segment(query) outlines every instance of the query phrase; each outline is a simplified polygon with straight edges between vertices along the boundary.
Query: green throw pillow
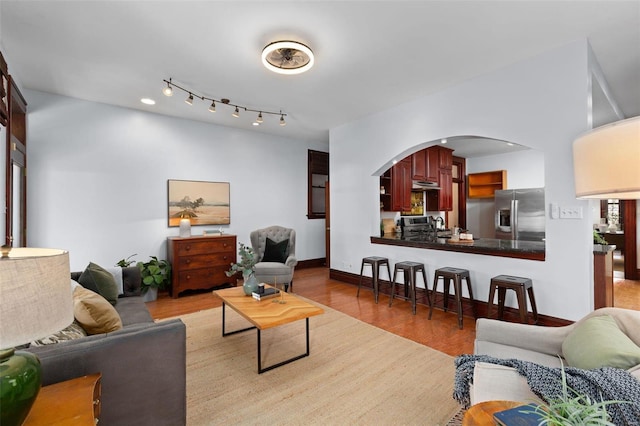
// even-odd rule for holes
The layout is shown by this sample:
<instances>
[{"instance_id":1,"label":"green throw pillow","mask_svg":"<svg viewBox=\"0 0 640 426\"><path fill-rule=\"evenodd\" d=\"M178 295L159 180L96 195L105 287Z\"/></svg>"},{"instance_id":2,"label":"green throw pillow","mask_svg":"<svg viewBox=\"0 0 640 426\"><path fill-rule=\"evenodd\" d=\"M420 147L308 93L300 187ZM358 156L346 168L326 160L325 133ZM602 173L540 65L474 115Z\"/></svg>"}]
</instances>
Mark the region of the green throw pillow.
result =
<instances>
[{"instance_id":1,"label":"green throw pillow","mask_svg":"<svg viewBox=\"0 0 640 426\"><path fill-rule=\"evenodd\" d=\"M117 304L118 294L118 287L112 274L98 265L91 262L82 273L78 280L78 281L82 286L99 294L107 300L113 305Z\"/></svg>"},{"instance_id":2,"label":"green throw pillow","mask_svg":"<svg viewBox=\"0 0 640 426\"><path fill-rule=\"evenodd\" d=\"M640 364L640 348L627 336L620 330L613 317L606 315L589 318L575 328L565 339L562 346L563 354L569 366L584 369L592 369L604 367L613 367L627 369Z\"/></svg>"},{"instance_id":3,"label":"green throw pillow","mask_svg":"<svg viewBox=\"0 0 640 426\"><path fill-rule=\"evenodd\" d=\"M287 239L277 243L267 237L266 242L266 246L264 255L261 262L272 262L285 263L287 256L287 251L289 240Z\"/></svg>"}]
</instances>

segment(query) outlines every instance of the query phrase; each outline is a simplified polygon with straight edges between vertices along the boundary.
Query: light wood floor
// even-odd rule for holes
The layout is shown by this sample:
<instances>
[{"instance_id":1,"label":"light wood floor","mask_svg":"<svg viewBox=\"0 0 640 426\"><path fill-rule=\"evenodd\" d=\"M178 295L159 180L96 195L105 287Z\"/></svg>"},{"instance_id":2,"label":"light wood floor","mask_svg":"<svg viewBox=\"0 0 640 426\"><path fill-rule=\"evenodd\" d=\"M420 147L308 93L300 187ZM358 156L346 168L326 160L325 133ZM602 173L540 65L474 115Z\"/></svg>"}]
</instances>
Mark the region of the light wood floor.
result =
<instances>
[{"instance_id":1,"label":"light wood floor","mask_svg":"<svg viewBox=\"0 0 640 426\"><path fill-rule=\"evenodd\" d=\"M388 296L381 295L379 303L375 305L372 291L364 289L360 291L360 297L356 298L356 286L329 279L329 272L327 268L311 268L295 271L294 286L294 293L298 294L388 331L454 356L465 353L472 353L475 334L475 323L473 318L465 316L463 330L458 329L456 313L450 311L446 313L439 309L434 309L432 320L428 320L428 307L418 304L416 316L411 314L410 302L394 299L392 307L388 306ZM165 293L161 293L157 301L146 303L152 315L157 320L220 306L222 302L209 291L181 295L178 299L172 299ZM615 279L615 306L640 310L640 281Z\"/></svg>"}]
</instances>

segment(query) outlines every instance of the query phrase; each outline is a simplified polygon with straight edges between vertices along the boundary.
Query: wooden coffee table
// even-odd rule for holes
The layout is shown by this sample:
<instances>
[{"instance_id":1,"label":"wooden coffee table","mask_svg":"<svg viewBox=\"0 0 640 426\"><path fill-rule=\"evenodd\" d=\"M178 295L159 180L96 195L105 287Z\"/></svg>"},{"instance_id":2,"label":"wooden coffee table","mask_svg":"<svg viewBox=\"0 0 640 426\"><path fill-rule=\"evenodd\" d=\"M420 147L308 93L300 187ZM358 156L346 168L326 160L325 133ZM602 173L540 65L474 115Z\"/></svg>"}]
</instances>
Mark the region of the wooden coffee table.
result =
<instances>
[{"instance_id":1,"label":"wooden coffee table","mask_svg":"<svg viewBox=\"0 0 640 426\"><path fill-rule=\"evenodd\" d=\"M223 337L253 329L257 329L257 344L258 374L262 373L292 362L310 355L309 338L309 317L324 313L323 309L307 302L289 293L283 293L283 299L286 303L274 303L274 298L258 301L252 297L245 295L242 287L236 287L213 291L214 294L222 299L222 333ZM297 321L305 318L306 326L306 352L302 354L270 366L263 368L261 357L261 331L270 328ZM253 326L238 330L226 332L225 325L225 310L227 305L251 323Z\"/></svg>"},{"instance_id":2,"label":"wooden coffee table","mask_svg":"<svg viewBox=\"0 0 640 426\"><path fill-rule=\"evenodd\" d=\"M520 402L495 400L497 401L487 401L476 404L470 407L465 414L462 422L462 426L494 426L497 424L492 416L497 412L524 405L527 403Z\"/></svg>"}]
</instances>

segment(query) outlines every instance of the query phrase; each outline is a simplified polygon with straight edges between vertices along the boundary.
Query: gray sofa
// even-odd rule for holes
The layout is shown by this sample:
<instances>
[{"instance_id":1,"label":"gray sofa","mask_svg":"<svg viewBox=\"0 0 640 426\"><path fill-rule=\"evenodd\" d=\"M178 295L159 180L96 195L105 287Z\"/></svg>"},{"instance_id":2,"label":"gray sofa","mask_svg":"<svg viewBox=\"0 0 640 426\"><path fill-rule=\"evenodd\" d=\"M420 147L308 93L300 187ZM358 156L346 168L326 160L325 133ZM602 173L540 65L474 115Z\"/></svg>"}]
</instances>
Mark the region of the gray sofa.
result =
<instances>
[{"instance_id":1,"label":"gray sofa","mask_svg":"<svg viewBox=\"0 0 640 426\"><path fill-rule=\"evenodd\" d=\"M618 308L601 308L592 312L573 324L561 327L545 327L534 325L506 322L483 318L477 319L474 353L478 355L488 355L502 359L514 358L556 368L561 366L563 351L562 344L571 331L590 318L608 314L613 317L621 331L629 337L636 345L640 346L640 312ZM539 401L538 397L531 392L525 378L519 375L515 369L501 365L477 362L474 369L473 384L470 395L472 404L492 400ZM627 370L640 381L640 364Z\"/></svg>"},{"instance_id":2,"label":"gray sofa","mask_svg":"<svg viewBox=\"0 0 640 426\"><path fill-rule=\"evenodd\" d=\"M186 425L186 326L178 319L155 323L140 295L141 274L137 266L122 269L124 290L115 306L123 323L123 329L110 333L94 335L50 345L27 348L38 356L42 364L43 386L98 372L102 374L102 407L100 419L100 425ZM71 277L77 280L80 274L73 272Z\"/></svg>"}]
</instances>

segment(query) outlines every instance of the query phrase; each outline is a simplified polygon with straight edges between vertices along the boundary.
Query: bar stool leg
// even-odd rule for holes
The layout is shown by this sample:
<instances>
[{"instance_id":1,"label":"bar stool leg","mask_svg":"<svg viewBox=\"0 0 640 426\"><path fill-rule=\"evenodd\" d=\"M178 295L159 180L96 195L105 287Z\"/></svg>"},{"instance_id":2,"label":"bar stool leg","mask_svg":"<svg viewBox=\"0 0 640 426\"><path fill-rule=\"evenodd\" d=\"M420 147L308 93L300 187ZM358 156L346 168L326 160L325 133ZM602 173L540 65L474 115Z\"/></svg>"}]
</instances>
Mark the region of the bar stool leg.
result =
<instances>
[{"instance_id":1,"label":"bar stool leg","mask_svg":"<svg viewBox=\"0 0 640 426\"><path fill-rule=\"evenodd\" d=\"M487 315L488 318L491 318L494 302L494 301L496 286L495 284L490 284L490 290L488 302Z\"/></svg>"},{"instance_id":2,"label":"bar stool leg","mask_svg":"<svg viewBox=\"0 0 640 426\"><path fill-rule=\"evenodd\" d=\"M390 307L392 306L392 302L395 294L395 290L396 280L398 269L399 268L395 267L392 281L391 292L388 306Z\"/></svg>"},{"instance_id":3,"label":"bar stool leg","mask_svg":"<svg viewBox=\"0 0 640 426\"><path fill-rule=\"evenodd\" d=\"M362 282L363 274L365 263L363 259L361 266L359 282L357 292L357 297L359 297L360 290Z\"/></svg>"},{"instance_id":4,"label":"bar stool leg","mask_svg":"<svg viewBox=\"0 0 640 426\"><path fill-rule=\"evenodd\" d=\"M466 279L467 286L470 298L470 303L471 301L474 317L476 320L477 318L477 308L476 306L472 288L471 281L469 276L468 276L464 279Z\"/></svg>"},{"instance_id":5,"label":"bar stool leg","mask_svg":"<svg viewBox=\"0 0 640 426\"><path fill-rule=\"evenodd\" d=\"M454 282L456 302L457 306L458 324L459 329L463 329L463 314L461 284L461 277L456 274L453 280Z\"/></svg>"},{"instance_id":6,"label":"bar stool leg","mask_svg":"<svg viewBox=\"0 0 640 426\"><path fill-rule=\"evenodd\" d=\"M374 265L372 265L372 278L373 282L374 298L376 305L378 302L379 290L378 279L379 273L378 268L379 270L379 264L377 263Z\"/></svg>"},{"instance_id":7,"label":"bar stool leg","mask_svg":"<svg viewBox=\"0 0 640 426\"><path fill-rule=\"evenodd\" d=\"M444 294L444 312L447 312L448 309L449 295L450 279L446 277L443 277L444 289L443 288Z\"/></svg>"},{"instance_id":8,"label":"bar stool leg","mask_svg":"<svg viewBox=\"0 0 640 426\"><path fill-rule=\"evenodd\" d=\"M534 294L533 287L529 287L527 290L529 294L529 298L532 308L534 320L534 323L537 324L538 322L538 316L536 303Z\"/></svg>"},{"instance_id":9,"label":"bar stool leg","mask_svg":"<svg viewBox=\"0 0 640 426\"><path fill-rule=\"evenodd\" d=\"M411 279L410 284L412 311L413 315L416 315L416 292L417 276L417 272L413 267L411 270Z\"/></svg>"},{"instance_id":10,"label":"bar stool leg","mask_svg":"<svg viewBox=\"0 0 640 426\"><path fill-rule=\"evenodd\" d=\"M516 289L517 300L519 307L519 312L521 323L528 323L527 314L528 308L524 286L523 286Z\"/></svg>"},{"instance_id":11,"label":"bar stool leg","mask_svg":"<svg viewBox=\"0 0 640 426\"><path fill-rule=\"evenodd\" d=\"M499 286L498 289L498 319L503 319L504 307L505 304L506 288Z\"/></svg>"}]
</instances>

